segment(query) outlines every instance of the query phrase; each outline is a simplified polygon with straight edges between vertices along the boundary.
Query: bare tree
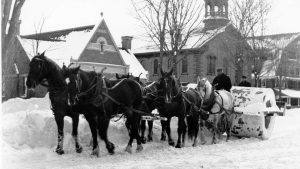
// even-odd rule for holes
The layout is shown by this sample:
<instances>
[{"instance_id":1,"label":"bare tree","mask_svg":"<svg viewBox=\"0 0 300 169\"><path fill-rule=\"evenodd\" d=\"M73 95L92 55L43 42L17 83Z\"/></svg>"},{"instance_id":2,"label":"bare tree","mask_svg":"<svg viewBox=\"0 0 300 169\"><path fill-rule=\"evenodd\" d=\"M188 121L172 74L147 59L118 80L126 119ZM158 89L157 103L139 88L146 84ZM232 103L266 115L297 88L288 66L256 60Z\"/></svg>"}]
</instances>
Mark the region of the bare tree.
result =
<instances>
[{"instance_id":1,"label":"bare tree","mask_svg":"<svg viewBox=\"0 0 300 169\"><path fill-rule=\"evenodd\" d=\"M266 23L266 18L271 8L271 4L266 0L242 0L244 1L237 0L233 0L233 3L230 15L230 18L233 24L240 34L236 35L238 42L235 51L234 63L235 67L236 65L237 83L242 75L242 69L244 63L252 62L252 69L255 76L255 84L256 86L257 72L260 70L262 57L263 57L262 50L258 50L258 45L262 48L263 43L259 43L258 39L254 37L260 36L263 37L266 28L265 21ZM253 49L251 53L248 53L249 50L244 50L248 48L247 45L250 45Z\"/></svg>"},{"instance_id":2,"label":"bare tree","mask_svg":"<svg viewBox=\"0 0 300 169\"><path fill-rule=\"evenodd\" d=\"M1 0L2 10L2 59L2 69L6 69L9 64L13 62L14 59L13 56L8 56L8 47L12 45L13 45L16 33L17 29L18 30L20 14L21 14L21 10L25 1L26 0L15 0L13 7L11 12L12 2L12 0Z\"/></svg>"},{"instance_id":3,"label":"bare tree","mask_svg":"<svg viewBox=\"0 0 300 169\"><path fill-rule=\"evenodd\" d=\"M137 14L137 19L141 21L147 33L148 38L150 38L155 45L160 49L160 64L162 67L162 61L163 53L166 53L169 58L171 56L174 70L174 74L177 75L176 69L178 60L177 57L180 53L185 45L187 41L198 29L202 21L201 17L202 5L198 0L191 0L187 1L177 0L143 0L135 1L137 0L132 0L132 3Z\"/></svg>"}]
</instances>

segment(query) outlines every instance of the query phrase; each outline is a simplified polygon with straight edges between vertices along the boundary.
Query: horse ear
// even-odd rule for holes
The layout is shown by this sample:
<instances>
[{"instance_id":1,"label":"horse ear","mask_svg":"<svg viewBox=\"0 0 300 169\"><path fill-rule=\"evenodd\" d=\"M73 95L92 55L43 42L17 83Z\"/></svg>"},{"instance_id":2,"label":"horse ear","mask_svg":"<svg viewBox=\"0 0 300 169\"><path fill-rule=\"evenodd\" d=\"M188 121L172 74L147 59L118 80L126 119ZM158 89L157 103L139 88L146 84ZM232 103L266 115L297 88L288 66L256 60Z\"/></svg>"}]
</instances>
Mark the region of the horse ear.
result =
<instances>
[{"instance_id":1,"label":"horse ear","mask_svg":"<svg viewBox=\"0 0 300 169\"><path fill-rule=\"evenodd\" d=\"M121 79L120 78L118 74L117 72L116 75L115 75L117 79Z\"/></svg>"},{"instance_id":2,"label":"horse ear","mask_svg":"<svg viewBox=\"0 0 300 169\"><path fill-rule=\"evenodd\" d=\"M41 54L39 55L41 56L45 56L45 51Z\"/></svg>"}]
</instances>

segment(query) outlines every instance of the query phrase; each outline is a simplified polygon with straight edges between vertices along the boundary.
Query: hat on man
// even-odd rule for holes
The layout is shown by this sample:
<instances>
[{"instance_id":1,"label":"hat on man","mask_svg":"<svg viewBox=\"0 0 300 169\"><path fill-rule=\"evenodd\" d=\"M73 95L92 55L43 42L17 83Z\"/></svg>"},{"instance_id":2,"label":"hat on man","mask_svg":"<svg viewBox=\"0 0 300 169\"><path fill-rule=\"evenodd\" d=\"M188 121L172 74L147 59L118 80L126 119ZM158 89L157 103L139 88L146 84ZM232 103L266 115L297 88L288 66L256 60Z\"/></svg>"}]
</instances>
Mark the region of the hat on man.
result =
<instances>
[{"instance_id":1,"label":"hat on man","mask_svg":"<svg viewBox=\"0 0 300 169\"><path fill-rule=\"evenodd\" d=\"M217 71L218 72L223 72L222 68L218 68Z\"/></svg>"}]
</instances>

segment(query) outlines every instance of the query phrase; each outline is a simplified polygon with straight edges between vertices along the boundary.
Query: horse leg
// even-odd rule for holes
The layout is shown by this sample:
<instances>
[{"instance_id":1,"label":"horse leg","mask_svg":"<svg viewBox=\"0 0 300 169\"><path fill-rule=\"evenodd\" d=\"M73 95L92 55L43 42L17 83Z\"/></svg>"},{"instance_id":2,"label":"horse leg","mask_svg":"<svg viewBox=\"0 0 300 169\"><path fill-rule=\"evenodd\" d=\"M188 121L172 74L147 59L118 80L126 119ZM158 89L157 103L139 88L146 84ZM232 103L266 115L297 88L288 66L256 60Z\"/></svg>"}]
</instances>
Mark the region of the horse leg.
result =
<instances>
[{"instance_id":1,"label":"horse leg","mask_svg":"<svg viewBox=\"0 0 300 169\"><path fill-rule=\"evenodd\" d=\"M134 138L134 129L133 122L132 111L130 115L130 113L127 114L129 114L126 121L126 125L129 132L129 141L125 149L125 151L131 154L132 152L132 145Z\"/></svg>"},{"instance_id":2,"label":"horse leg","mask_svg":"<svg viewBox=\"0 0 300 169\"><path fill-rule=\"evenodd\" d=\"M148 142L153 141L152 137L153 133L153 121L148 121L148 133L149 131L148 136Z\"/></svg>"},{"instance_id":3,"label":"horse leg","mask_svg":"<svg viewBox=\"0 0 300 169\"><path fill-rule=\"evenodd\" d=\"M218 129L219 115L220 114L215 114L217 115L213 115L213 123L214 121L213 128L213 133L212 144L217 144L218 140L217 141L217 136L215 135L219 134Z\"/></svg>"},{"instance_id":4,"label":"horse leg","mask_svg":"<svg viewBox=\"0 0 300 169\"><path fill-rule=\"evenodd\" d=\"M63 117L62 113L58 112L53 113L55 114L55 120L57 124L58 132L58 144L56 149L56 153L60 155L64 154L63 146L64 132L63 134L64 122L64 115Z\"/></svg>"},{"instance_id":5,"label":"horse leg","mask_svg":"<svg viewBox=\"0 0 300 169\"><path fill-rule=\"evenodd\" d=\"M200 120L200 137L201 143L202 145L206 144L206 141L204 131L205 121L201 119Z\"/></svg>"},{"instance_id":6,"label":"horse leg","mask_svg":"<svg viewBox=\"0 0 300 169\"><path fill-rule=\"evenodd\" d=\"M137 113L133 113L135 114L134 120L135 118L134 123L134 130L133 128L134 132L134 137L136 138L137 144L136 152L139 152L143 150L143 148L141 138L139 134L138 129L140 122L140 117Z\"/></svg>"},{"instance_id":7,"label":"horse leg","mask_svg":"<svg viewBox=\"0 0 300 169\"><path fill-rule=\"evenodd\" d=\"M146 139L144 135L145 135L146 125L146 120L142 120L141 123L141 140L144 145L146 143Z\"/></svg>"},{"instance_id":8,"label":"horse leg","mask_svg":"<svg viewBox=\"0 0 300 169\"><path fill-rule=\"evenodd\" d=\"M89 111L90 112L86 114L85 117L89 124L92 135L93 141L93 150L91 155L96 155L98 158L99 154L99 148L97 138L97 120L96 122L97 117L94 115L93 114L93 113Z\"/></svg>"},{"instance_id":9,"label":"horse leg","mask_svg":"<svg viewBox=\"0 0 300 169\"><path fill-rule=\"evenodd\" d=\"M82 147L79 143L78 138L78 128L79 118L79 114L74 112L75 114L73 115L72 122L73 122L72 125L73 126L72 133L73 138L75 142L75 148L77 153L81 153L83 148Z\"/></svg>"},{"instance_id":10,"label":"horse leg","mask_svg":"<svg viewBox=\"0 0 300 169\"><path fill-rule=\"evenodd\" d=\"M233 122L232 124L233 120L233 116L234 117L232 113L230 111L230 114L227 114L226 112L226 119L227 127L226 132L227 136L226 141L228 141L230 139L231 135L231 130L232 126Z\"/></svg>"},{"instance_id":11,"label":"horse leg","mask_svg":"<svg viewBox=\"0 0 300 169\"><path fill-rule=\"evenodd\" d=\"M168 143L170 146L174 146L175 144L171 136L171 126L170 128L171 117L169 117L166 122L166 126L164 127L166 127L166 131L168 138Z\"/></svg>"},{"instance_id":12,"label":"horse leg","mask_svg":"<svg viewBox=\"0 0 300 169\"><path fill-rule=\"evenodd\" d=\"M191 146L196 147L198 144L198 139L197 138L199 130L199 116L195 116L197 117L195 121L196 124L195 129L194 138L193 145Z\"/></svg>"},{"instance_id":13,"label":"horse leg","mask_svg":"<svg viewBox=\"0 0 300 169\"><path fill-rule=\"evenodd\" d=\"M167 122L162 120L161 121L162 130L161 133L161 141L166 141L166 130Z\"/></svg>"},{"instance_id":14,"label":"horse leg","mask_svg":"<svg viewBox=\"0 0 300 169\"><path fill-rule=\"evenodd\" d=\"M177 130L178 134L178 138L176 146L176 148L181 148L184 146L183 143L184 132L185 134L184 130L186 130L186 125L184 119L184 117L178 117L178 128Z\"/></svg>"},{"instance_id":15,"label":"horse leg","mask_svg":"<svg viewBox=\"0 0 300 169\"><path fill-rule=\"evenodd\" d=\"M114 154L115 146L113 143L108 140L107 133L108 128L110 121L111 120L104 117L100 118L102 119L99 118L98 123L98 127L99 125L98 129L99 129L98 131L101 139L105 142L107 150L108 150L109 154Z\"/></svg>"}]
</instances>

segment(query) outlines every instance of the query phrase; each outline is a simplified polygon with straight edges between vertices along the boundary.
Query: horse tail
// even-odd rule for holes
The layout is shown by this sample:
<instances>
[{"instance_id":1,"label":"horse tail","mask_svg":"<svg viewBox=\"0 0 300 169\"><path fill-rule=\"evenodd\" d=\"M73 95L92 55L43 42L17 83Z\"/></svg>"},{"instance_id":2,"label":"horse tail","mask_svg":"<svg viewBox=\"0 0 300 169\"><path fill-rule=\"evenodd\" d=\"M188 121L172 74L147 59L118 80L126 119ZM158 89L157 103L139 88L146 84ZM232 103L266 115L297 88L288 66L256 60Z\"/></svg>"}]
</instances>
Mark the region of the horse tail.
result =
<instances>
[{"instance_id":1,"label":"horse tail","mask_svg":"<svg viewBox=\"0 0 300 169\"><path fill-rule=\"evenodd\" d=\"M199 114L198 116L195 112L194 114L192 114L189 116L187 116L187 120L188 132L188 138L192 140L196 135L198 133L199 127Z\"/></svg>"}]
</instances>

